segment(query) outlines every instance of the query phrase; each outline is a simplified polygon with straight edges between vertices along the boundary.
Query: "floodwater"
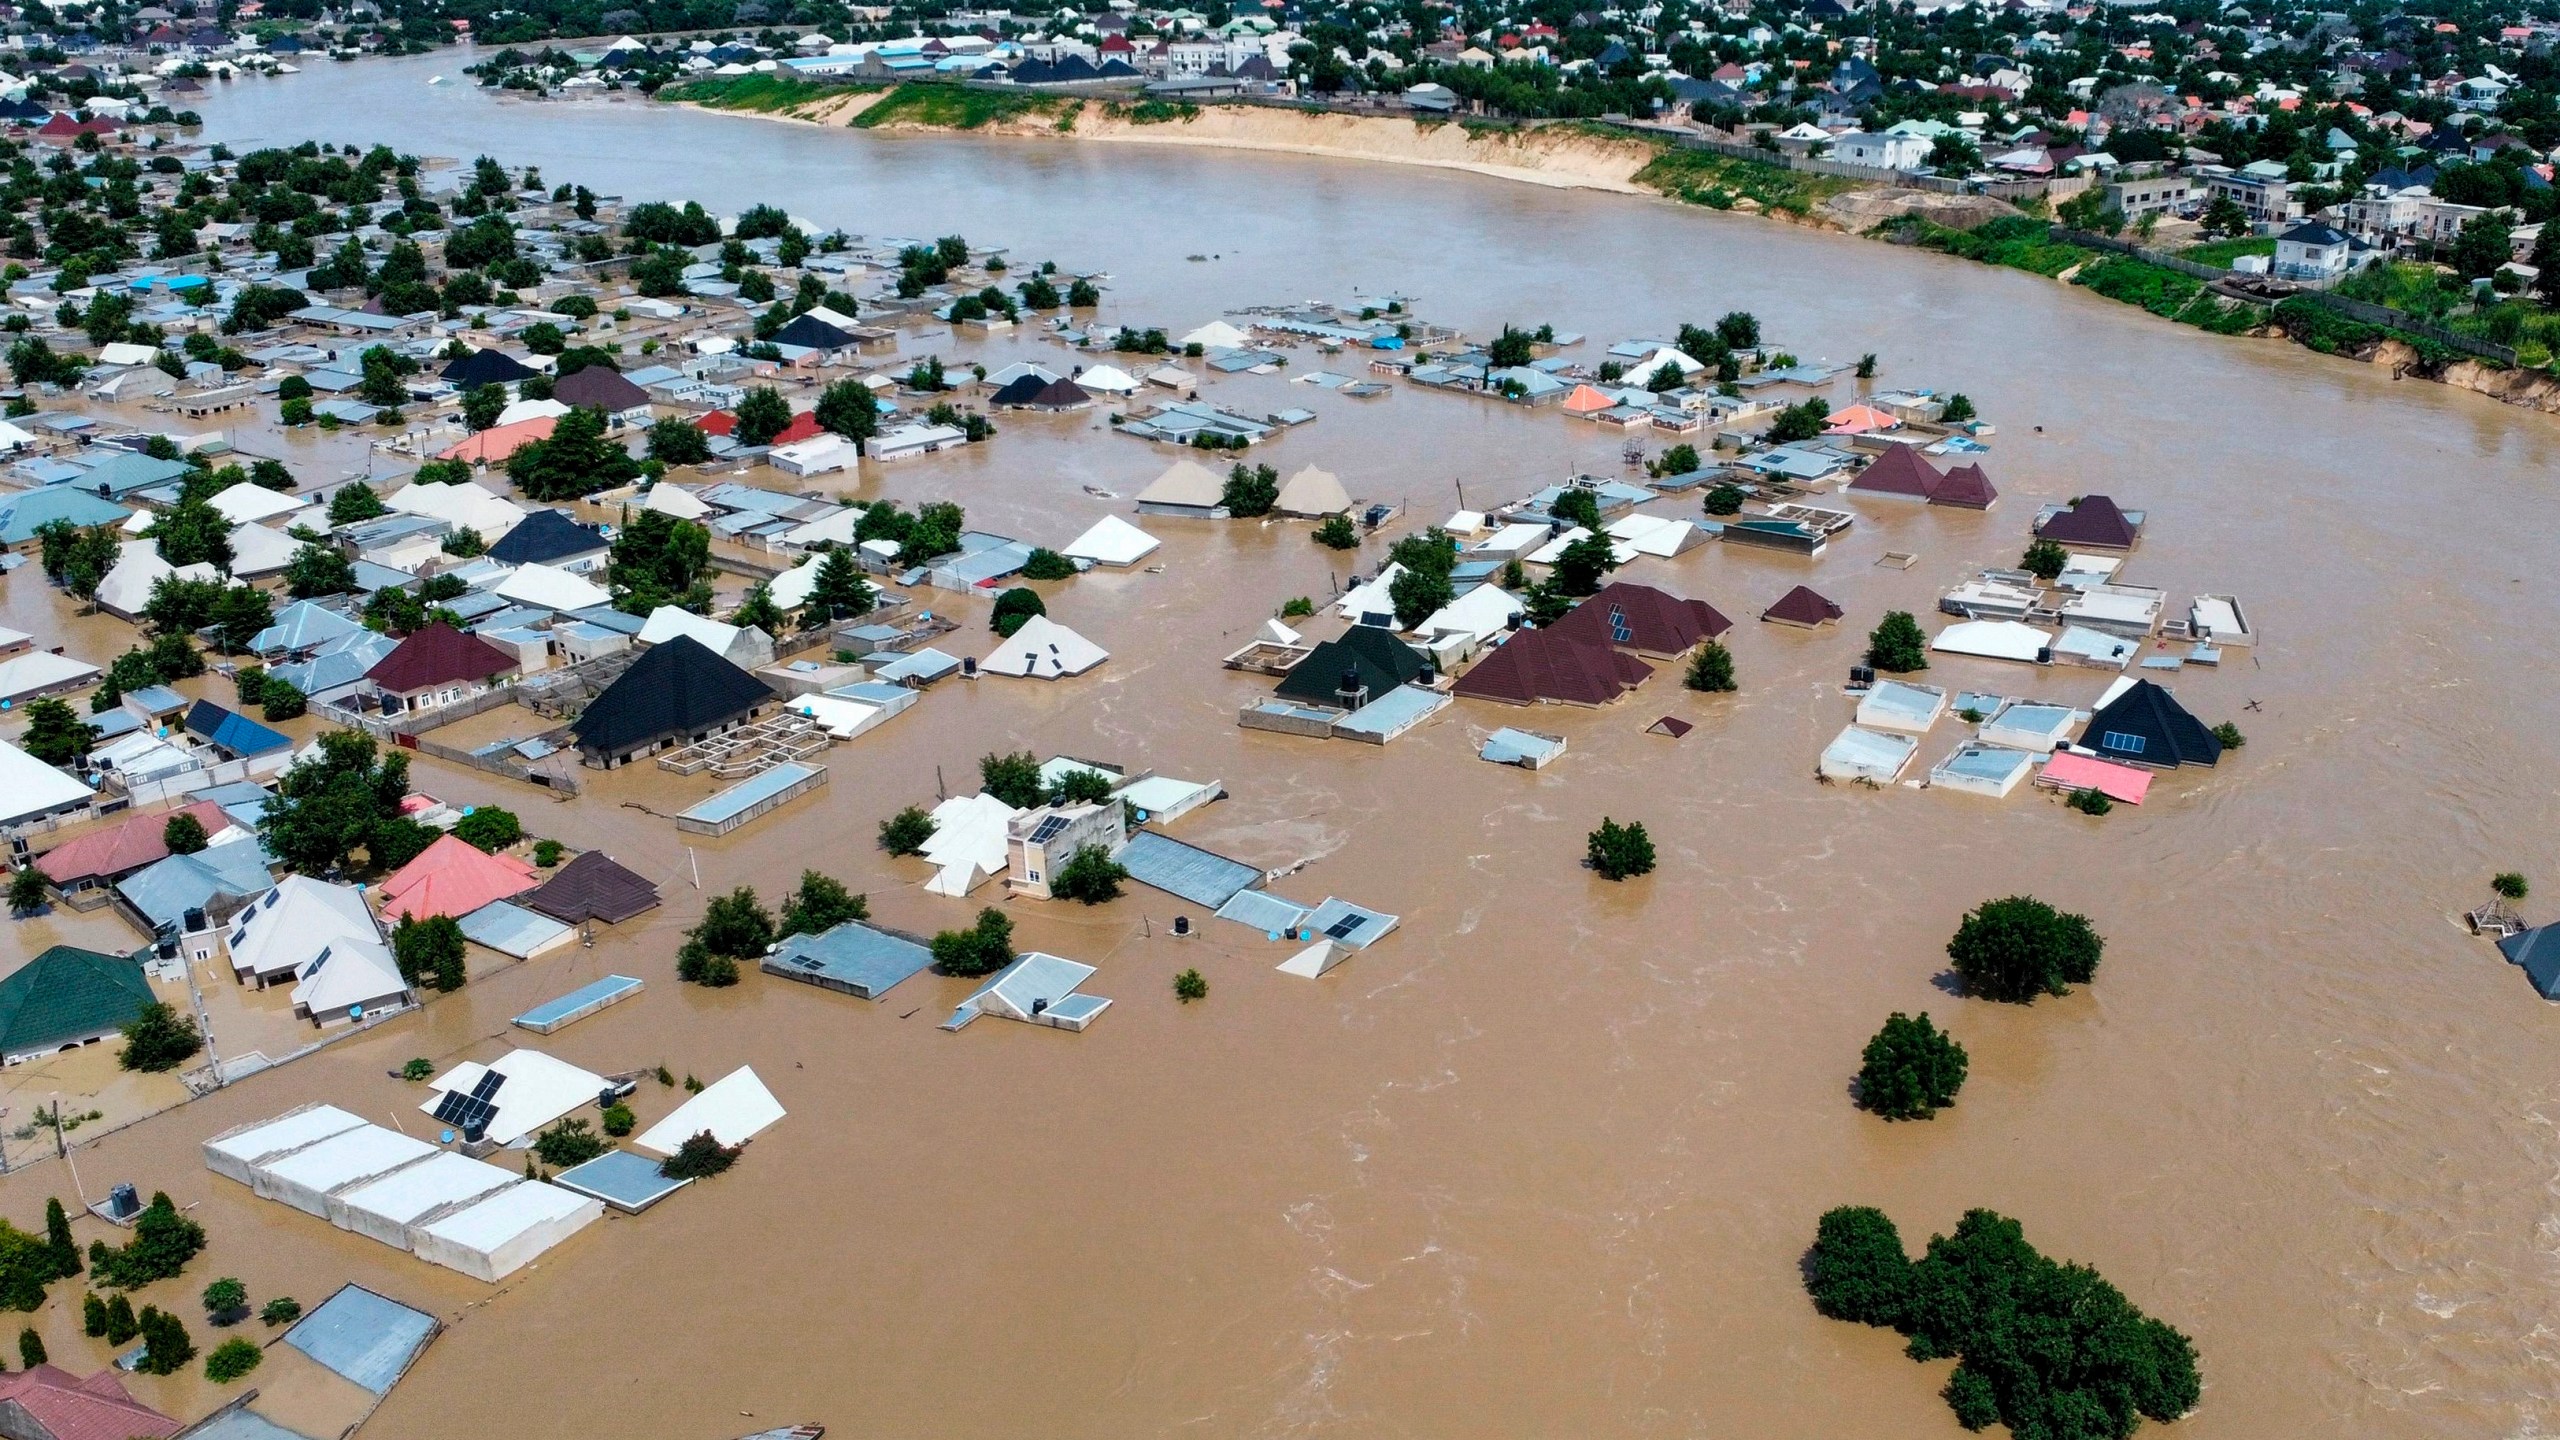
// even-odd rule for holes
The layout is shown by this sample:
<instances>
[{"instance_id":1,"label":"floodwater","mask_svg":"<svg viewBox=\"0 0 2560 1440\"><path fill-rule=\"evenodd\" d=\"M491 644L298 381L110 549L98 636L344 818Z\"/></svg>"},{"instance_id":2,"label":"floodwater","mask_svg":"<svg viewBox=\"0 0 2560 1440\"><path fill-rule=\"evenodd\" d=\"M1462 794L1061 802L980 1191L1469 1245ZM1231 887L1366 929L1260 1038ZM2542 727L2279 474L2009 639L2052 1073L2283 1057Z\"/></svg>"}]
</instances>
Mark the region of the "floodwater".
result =
<instances>
[{"instance_id":1,"label":"floodwater","mask_svg":"<svg viewBox=\"0 0 2560 1440\"><path fill-rule=\"evenodd\" d=\"M309 1302L351 1277L455 1321L367 1433L715 1437L805 1419L876 1435L1953 1436L1943 1370L1902 1360L1893 1336L1817 1318L1796 1269L1823 1208L1881 1204L1913 1243L1988 1205L2196 1337L2208 1386L2188 1436L2496 1437L2553 1429L2557 1017L2456 917L2506 867L2555 886L2552 421L2274 344L2215 341L2028 276L1657 203L1416 170L1146 147L876 137L625 105L517 105L426 81L451 55L229 86L204 104L210 136L236 145L311 137L540 164L547 179L734 210L760 200L869 235L952 233L1115 276L1114 317L1186 329L1235 304L1401 290L1429 317L1481 332L1509 320L1617 338L1746 308L1799 354L1879 354L1883 382L1966 390L2001 431L1986 465L2007 496L1989 516L1865 510L1819 563L1715 547L1629 570L1734 615L1739 697L1691 697L1667 673L1613 710L1514 712L1462 703L1386 750L1240 731L1232 716L1261 686L1216 664L1287 596L1328 594L1344 566L1294 528L1154 521L1164 573L1096 574L1051 589L1051 611L1115 653L1082 680L945 682L903 719L834 753L822 795L690 853L661 818L705 787L642 769L600 778L576 805L421 762L419 782L452 800L505 800L539 833L606 848L667 886L668 905L598 944L490 974L427 1012L79 1151L89 1187L128 1177L197 1203L214 1245L198 1268ZM1318 983L1274 974L1285 952L1222 925L1176 940L1178 904L1143 889L1105 910L1014 904L1019 942L1093 962L1115 1008L1083 1036L999 1023L937 1033L962 983L920 977L874 1006L756 976L723 993L676 986L669 953L709 891L751 882L771 898L808 864L845 876L890 924L931 931L969 915L870 845L877 820L1016 745L1223 782L1231 795L1172 833L1271 867L1310 861L1277 890L1350 897L1404 917L1400 931ZM2132 582L2242 595L2264 640L2221 670L2173 677L2192 709L2248 731L2248 749L2096 822L2042 800L1816 786L1813 757L1849 714L1836 686L1881 609L1920 610L1967 565L2013 559L2037 504L2096 490L2151 512ZM512 1013L611 970L646 976L651 990L543 1043L598 1071L664 1063L708 1080L751 1061L791 1111L731 1175L581 1237L496 1292L265 1203L202 1170L204 1136L314 1098L416 1123L400 1061L494 1055ZM1217 382L1211 398L1320 413L1254 458L1324 466L1425 518L1618 460L1616 434L1428 391L1361 403L1273 377ZM857 494L962 499L975 522L1057 544L1172 459L1083 418L1020 418L991 445L863 476ZM2094 987L2025 1009L1959 1000L1942 987L1944 939L1971 904L2024 891L2089 914L2111 943ZM1887 1126L1849 1104L1857 1050L1887 1012L1925 1007L1972 1049L1963 1103L1930 1124ZM1624 886L1579 871L1582 835L1605 814L1650 825L1663 869ZM2104 677L1957 662L1927 679L2087 703ZM1537 775L1476 761L1482 732L1508 722L1567 733L1571 753ZM1846 605L1849 625L1813 636L1752 618L1798 580ZM0 1183L6 1214L31 1223L50 1164ZM192 1379L145 1392L190 1414L212 1398ZM1178 1006L1169 977L1196 965L1212 993ZM1665 712L1700 723L1684 742L1641 733ZM54 1356L96 1356L53 1316ZM677 1098L644 1084L644 1124Z\"/></svg>"}]
</instances>

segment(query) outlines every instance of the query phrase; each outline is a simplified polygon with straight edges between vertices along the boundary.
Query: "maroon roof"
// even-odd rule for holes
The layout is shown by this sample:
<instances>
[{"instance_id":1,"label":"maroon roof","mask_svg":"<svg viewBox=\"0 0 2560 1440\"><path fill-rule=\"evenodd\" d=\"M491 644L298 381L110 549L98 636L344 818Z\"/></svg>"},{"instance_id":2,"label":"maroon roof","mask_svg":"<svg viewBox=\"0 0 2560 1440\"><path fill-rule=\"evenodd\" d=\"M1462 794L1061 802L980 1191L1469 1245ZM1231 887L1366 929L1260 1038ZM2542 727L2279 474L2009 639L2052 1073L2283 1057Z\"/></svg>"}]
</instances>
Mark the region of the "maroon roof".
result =
<instances>
[{"instance_id":1,"label":"maroon roof","mask_svg":"<svg viewBox=\"0 0 2560 1440\"><path fill-rule=\"evenodd\" d=\"M610 414L619 414L651 403L646 392L612 368L600 365L589 365L559 379L554 385L553 398L566 405L604 410Z\"/></svg>"},{"instance_id":2,"label":"maroon roof","mask_svg":"<svg viewBox=\"0 0 2560 1440\"><path fill-rule=\"evenodd\" d=\"M1916 447L1898 444L1890 447L1852 481L1847 488L1852 492L1887 494L1926 499L1932 495L1941 481L1939 473L1917 454Z\"/></svg>"},{"instance_id":3,"label":"maroon roof","mask_svg":"<svg viewBox=\"0 0 2560 1440\"><path fill-rule=\"evenodd\" d=\"M135 1400L108 1369L84 1379L50 1364L41 1364L19 1373L0 1375L0 1409L13 1407L57 1440L131 1440L135 1437L168 1437L184 1427L182 1423Z\"/></svg>"},{"instance_id":4,"label":"maroon roof","mask_svg":"<svg viewBox=\"0 0 2560 1440\"><path fill-rule=\"evenodd\" d=\"M1612 702L1649 677L1652 669L1629 654L1567 633L1558 627L1517 632L1454 684L1454 694L1521 705L1544 701L1590 705Z\"/></svg>"},{"instance_id":5,"label":"maroon roof","mask_svg":"<svg viewBox=\"0 0 2560 1440\"><path fill-rule=\"evenodd\" d=\"M1650 586L1625 582L1611 583L1570 612L1549 629L1589 642L1660 656L1678 655L1731 628L1731 622L1704 601L1676 596Z\"/></svg>"},{"instance_id":6,"label":"maroon roof","mask_svg":"<svg viewBox=\"0 0 2560 1440\"><path fill-rule=\"evenodd\" d=\"M594 918L617 924L660 904L657 886L598 851L587 851L572 859L544 884L517 899L518 903L565 923L578 924Z\"/></svg>"},{"instance_id":7,"label":"maroon roof","mask_svg":"<svg viewBox=\"0 0 2560 1440\"><path fill-rule=\"evenodd\" d=\"M405 694L459 681L483 681L519 665L515 658L479 637L461 632L440 620L408 636L366 674L380 690Z\"/></svg>"},{"instance_id":8,"label":"maroon roof","mask_svg":"<svg viewBox=\"0 0 2560 1440\"><path fill-rule=\"evenodd\" d=\"M2120 549L2130 549L2139 532L2109 496L2089 495L2081 498L2070 507L2051 516L2036 527L2038 537L2065 544Z\"/></svg>"},{"instance_id":9,"label":"maroon roof","mask_svg":"<svg viewBox=\"0 0 2560 1440\"><path fill-rule=\"evenodd\" d=\"M1986 510L1996 501L1999 494L1979 464L1965 464L1945 472L1938 487L1929 497L1930 504Z\"/></svg>"},{"instance_id":10,"label":"maroon roof","mask_svg":"<svg viewBox=\"0 0 2560 1440\"><path fill-rule=\"evenodd\" d=\"M1761 620L1807 627L1815 627L1841 618L1844 612L1839 605L1804 585L1798 585L1763 612Z\"/></svg>"}]
</instances>

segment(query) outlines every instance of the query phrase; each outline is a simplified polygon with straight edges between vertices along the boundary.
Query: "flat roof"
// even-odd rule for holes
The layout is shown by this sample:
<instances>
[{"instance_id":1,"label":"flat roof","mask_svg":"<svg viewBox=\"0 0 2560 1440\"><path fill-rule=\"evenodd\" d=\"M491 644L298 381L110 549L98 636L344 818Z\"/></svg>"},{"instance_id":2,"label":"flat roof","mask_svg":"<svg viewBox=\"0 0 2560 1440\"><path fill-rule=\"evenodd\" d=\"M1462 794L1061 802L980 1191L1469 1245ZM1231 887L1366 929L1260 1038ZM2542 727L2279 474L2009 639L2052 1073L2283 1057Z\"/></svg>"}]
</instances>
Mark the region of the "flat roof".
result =
<instances>
[{"instance_id":1,"label":"flat roof","mask_svg":"<svg viewBox=\"0 0 2560 1440\"><path fill-rule=\"evenodd\" d=\"M440 1327L434 1317L350 1283L296 1323L282 1338L321 1365L378 1396L387 1393Z\"/></svg>"},{"instance_id":2,"label":"flat roof","mask_svg":"<svg viewBox=\"0 0 2560 1440\"><path fill-rule=\"evenodd\" d=\"M547 1033L639 992L645 983L636 977L608 975L514 1017L511 1024L540 1033Z\"/></svg>"},{"instance_id":3,"label":"flat roof","mask_svg":"<svg viewBox=\"0 0 2560 1440\"><path fill-rule=\"evenodd\" d=\"M661 1173L660 1162L617 1148L554 1176L554 1185L593 1198L627 1213L640 1213L693 1181L669 1179Z\"/></svg>"},{"instance_id":4,"label":"flat roof","mask_svg":"<svg viewBox=\"0 0 2560 1440\"><path fill-rule=\"evenodd\" d=\"M865 999L874 999L932 964L929 947L859 922L849 922L817 935L796 935L784 941L780 950L761 961L761 968L771 973L843 989Z\"/></svg>"},{"instance_id":5,"label":"flat roof","mask_svg":"<svg viewBox=\"0 0 2560 1440\"><path fill-rule=\"evenodd\" d=\"M818 767L795 763L783 763L742 781L681 812L677 818L715 824L726 822L753 806L770 800L823 771Z\"/></svg>"}]
</instances>

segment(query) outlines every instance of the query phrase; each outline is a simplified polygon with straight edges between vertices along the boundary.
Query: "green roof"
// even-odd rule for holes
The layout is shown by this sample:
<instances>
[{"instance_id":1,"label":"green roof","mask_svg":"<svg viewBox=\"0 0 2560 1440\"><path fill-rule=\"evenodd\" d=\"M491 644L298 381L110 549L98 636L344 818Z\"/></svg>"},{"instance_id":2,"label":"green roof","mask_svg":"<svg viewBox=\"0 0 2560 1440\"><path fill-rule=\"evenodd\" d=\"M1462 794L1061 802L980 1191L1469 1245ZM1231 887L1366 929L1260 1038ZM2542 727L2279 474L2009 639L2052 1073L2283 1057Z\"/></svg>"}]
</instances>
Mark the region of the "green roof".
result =
<instances>
[{"instance_id":1,"label":"green roof","mask_svg":"<svg viewBox=\"0 0 2560 1440\"><path fill-rule=\"evenodd\" d=\"M15 1055L85 1040L125 1025L156 998L137 960L56 944L0 981L0 1053Z\"/></svg>"}]
</instances>

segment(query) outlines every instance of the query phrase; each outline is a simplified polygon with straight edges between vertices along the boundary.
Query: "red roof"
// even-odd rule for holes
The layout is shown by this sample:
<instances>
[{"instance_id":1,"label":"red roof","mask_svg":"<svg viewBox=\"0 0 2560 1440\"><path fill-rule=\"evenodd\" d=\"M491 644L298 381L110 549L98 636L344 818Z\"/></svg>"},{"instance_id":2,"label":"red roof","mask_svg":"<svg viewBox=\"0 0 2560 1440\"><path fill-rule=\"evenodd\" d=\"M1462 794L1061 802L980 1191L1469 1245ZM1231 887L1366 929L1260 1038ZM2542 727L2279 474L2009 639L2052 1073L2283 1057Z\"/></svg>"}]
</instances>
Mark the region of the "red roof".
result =
<instances>
[{"instance_id":1,"label":"red roof","mask_svg":"<svg viewBox=\"0 0 2560 1440\"><path fill-rule=\"evenodd\" d=\"M1765 621L1812 628L1839 619L1845 614L1839 605L1804 585L1798 585L1763 612L1761 618Z\"/></svg>"},{"instance_id":2,"label":"red roof","mask_svg":"<svg viewBox=\"0 0 2560 1440\"><path fill-rule=\"evenodd\" d=\"M442 916L462 917L494 901L519 894L536 886L537 877L533 867L511 856L489 854L448 833L382 883L380 890L385 899L383 914L387 921L413 915L421 919Z\"/></svg>"},{"instance_id":3,"label":"red roof","mask_svg":"<svg viewBox=\"0 0 2560 1440\"><path fill-rule=\"evenodd\" d=\"M1551 628L1517 632L1455 683L1454 694L1520 705L1546 701L1597 706L1615 700L1650 676L1651 668L1627 653Z\"/></svg>"},{"instance_id":4,"label":"red roof","mask_svg":"<svg viewBox=\"0 0 2560 1440\"><path fill-rule=\"evenodd\" d=\"M1889 448L1850 483L1851 492L1892 495L1923 499L1932 504L1987 510L1996 501L1998 492L1979 465L1970 463L1941 474L1920 457L1915 447L1899 445Z\"/></svg>"},{"instance_id":5,"label":"red roof","mask_svg":"<svg viewBox=\"0 0 2560 1440\"><path fill-rule=\"evenodd\" d=\"M786 445L815 438L822 430L812 410L795 415L791 422L768 443L775 446ZM729 436L734 434L738 420L732 412L716 411L699 418L694 424L708 436Z\"/></svg>"},{"instance_id":6,"label":"red roof","mask_svg":"<svg viewBox=\"0 0 2560 1440\"><path fill-rule=\"evenodd\" d=\"M1998 493L1979 464L1965 464L1946 472L1938 489L1929 496L1929 503L1982 510L1990 508L1997 498Z\"/></svg>"},{"instance_id":7,"label":"red roof","mask_svg":"<svg viewBox=\"0 0 2560 1440\"><path fill-rule=\"evenodd\" d=\"M1589 643L1617 647L1655 656L1679 655L1731 628L1731 622L1704 601L1676 596L1647 585L1619 581L1606 586L1549 629Z\"/></svg>"},{"instance_id":8,"label":"red roof","mask_svg":"<svg viewBox=\"0 0 2560 1440\"><path fill-rule=\"evenodd\" d=\"M458 631L448 623L439 620L408 636L366 674L378 689L397 694L409 694L460 681L483 681L518 666L519 660L481 638Z\"/></svg>"},{"instance_id":9,"label":"red roof","mask_svg":"<svg viewBox=\"0 0 2560 1440\"><path fill-rule=\"evenodd\" d=\"M2066 544L2130 550L2139 534L2136 528L2109 496L2088 495L2048 518L2036 527L2037 536Z\"/></svg>"},{"instance_id":10,"label":"red roof","mask_svg":"<svg viewBox=\"0 0 2560 1440\"><path fill-rule=\"evenodd\" d=\"M128 1440L145 1436L163 1440L185 1426L134 1399L108 1369L84 1379L46 1363L21 1372L0 1375L0 1402L12 1402L56 1440Z\"/></svg>"},{"instance_id":11,"label":"red roof","mask_svg":"<svg viewBox=\"0 0 2560 1440\"><path fill-rule=\"evenodd\" d=\"M557 424L557 416L542 416L490 428L470 435L439 453L436 458L443 460L458 460L475 464L503 464L518 450L529 444L550 438Z\"/></svg>"},{"instance_id":12,"label":"red roof","mask_svg":"<svg viewBox=\"0 0 2560 1440\"><path fill-rule=\"evenodd\" d=\"M34 864L59 887L90 878L115 879L165 858L170 854L163 836L167 824L176 814L194 815L210 837L233 824L218 806L210 802L199 802L174 811L136 814L104 829L87 833L45 853Z\"/></svg>"}]
</instances>

